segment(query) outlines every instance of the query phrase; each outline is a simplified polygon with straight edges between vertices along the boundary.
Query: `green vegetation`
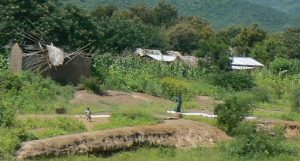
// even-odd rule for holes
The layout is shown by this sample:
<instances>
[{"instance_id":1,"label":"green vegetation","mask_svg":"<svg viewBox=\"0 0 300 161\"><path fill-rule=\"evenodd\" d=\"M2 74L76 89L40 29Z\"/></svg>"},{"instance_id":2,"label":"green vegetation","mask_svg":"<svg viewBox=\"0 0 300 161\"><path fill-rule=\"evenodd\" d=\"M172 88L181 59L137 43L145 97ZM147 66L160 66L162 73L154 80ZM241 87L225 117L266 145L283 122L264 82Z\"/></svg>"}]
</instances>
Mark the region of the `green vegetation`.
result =
<instances>
[{"instance_id":1,"label":"green vegetation","mask_svg":"<svg viewBox=\"0 0 300 161\"><path fill-rule=\"evenodd\" d=\"M108 124L100 124L95 127L95 130L100 130L116 128L125 127L135 126L148 125L153 125L163 121L155 117L149 113L145 112L141 110L127 109L126 111L115 112L113 113L112 114Z\"/></svg>"},{"instance_id":2,"label":"green vegetation","mask_svg":"<svg viewBox=\"0 0 300 161\"><path fill-rule=\"evenodd\" d=\"M254 123L244 123L235 129L237 137L237 139L231 143L229 143L225 149L226 151L232 155L239 155L237 156L252 158L256 156L274 156L282 154L296 155L297 151L291 147L284 143L284 135L283 128L281 127L277 127L269 131L263 127L259 127Z\"/></svg>"},{"instance_id":3,"label":"green vegetation","mask_svg":"<svg viewBox=\"0 0 300 161\"><path fill-rule=\"evenodd\" d=\"M64 106L67 102L73 95L74 89L70 86L63 86L65 87L60 86L56 83L49 79L45 79L41 76L35 75L30 73L14 74L10 72L6 71L0 71L0 104L7 108L19 111L19 113L54 113L56 108Z\"/></svg>"},{"instance_id":4,"label":"green vegetation","mask_svg":"<svg viewBox=\"0 0 300 161\"><path fill-rule=\"evenodd\" d=\"M218 125L228 133L232 135L234 132L235 128L239 126L251 112L253 105L252 99L247 97L242 97L232 96L226 99L224 104L220 104L215 107L214 113L218 116L217 119Z\"/></svg>"},{"instance_id":5,"label":"green vegetation","mask_svg":"<svg viewBox=\"0 0 300 161\"><path fill-rule=\"evenodd\" d=\"M26 118L20 121L21 124L26 131L30 133L38 139L46 138L61 135L65 135L74 133L78 133L86 131L86 129L82 122L80 122L74 118L70 118L61 116L62 117L56 117L47 119L31 118Z\"/></svg>"},{"instance_id":6,"label":"green vegetation","mask_svg":"<svg viewBox=\"0 0 300 161\"><path fill-rule=\"evenodd\" d=\"M103 82L102 82L96 77L91 77L87 78L85 77L81 77L80 80L80 88L82 89L89 90L95 93L96 94L102 95L106 93L105 92L102 86L101 86Z\"/></svg>"},{"instance_id":7,"label":"green vegetation","mask_svg":"<svg viewBox=\"0 0 300 161\"><path fill-rule=\"evenodd\" d=\"M247 0L251 2L252 2L273 8L284 12L293 14L298 15L300 14L300 2L297 0Z\"/></svg>"},{"instance_id":8,"label":"green vegetation","mask_svg":"<svg viewBox=\"0 0 300 161\"><path fill-rule=\"evenodd\" d=\"M140 5L140 1L115 1L101 0L92 2L71 0L71 4L79 1L79 5L89 5L96 8L89 12L73 5L62 3L58 0L45 0L20 2L16 0L0 1L0 47L15 42L33 44L31 39L19 36L16 28L27 31L40 32L41 36L68 51L73 51L90 43L89 49L93 49L92 62L92 78L82 78L79 87L68 85L62 86L51 80L30 72L12 73L8 68L6 51L0 50L0 160L14 160L13 155L19 147L21 142L50 137L88 131L83 123L66 115L60 117L48 115L54 114L56 109L66 109L66 114L82 114L86 107L90 107L94 113L107 112L113 114L108 123L98 124L91 130L100 130L132 126L151 125L162 122L161 118L156 118L157 114L165 114L166 110L172 110L175 106L174 101L177 95L183 95L183 110L213 110L218 116L217 120L192 116L184 117L185 119L203 122L223 129L237 139L211 147L201 147L192 149L154 148L146 147L133 151L117 153L109 157L85 156L71 156L52 159L55 160L197 160L299 160L299 138L284 141L282 130L266 131L245 123L245 117L253 115L263 119L300 121L299 112L300 60L299 39L300 31L299 27L290 27L299 25L299 18L283 12L292 12L292 7L280 11L241 0L192 0L188 2L180 0L162 1L152 0ZM70 103L76 89L86 89L98 94L104 94L104 89L146 93L173 101L161 101L146 102L136 105L123 105L118 102L114 103L103 100L93 103L83 101L79 103ZM158 49L162 51L176 50L185 55L192 55L200 58L194 67L178 61L172 63L152 61L144 57L138 57L132 53L137 48ZM251 56L264 63L266 68L249 72L230 71L231 56ZM223 102L213 107L205 107L193 98L200 95L212 97ZM213 26L218 27L234 24L235 26L214 30ZM277 33L269 33L264 29L283 30ZM116 6L97 6L99 2ZM38 114L47 114L44 118L34 116ZM205 19L212 20L212 24ZM246 26L236 26L238 24Z\"/></svg>"},{"instance_id":9,"label":"green vegetation","mask_svg":"<svg viewBox=\"0 0 300 161\"><path fill-rule=\"evenodd\" d=\"M267 5L263 5L255 3L251 3L250 1L259 1L257 0L251 0L247 1L243 0L209 0L211 1L203 0L190 0L188 4L183 0L170 0L166 1L175 5L178 10L179 15L184 16L199 16L203 17L211 22L216 28L220 28L233 25L249 25L252 23L257 23L267 29L274 30L281 30L288 26L292 26L299 25L299 14L295 14L295 15L279 10L273 8L273 1L268 1L266 0L262 3L268 3ZM98 5L109 5L116 6L123 9L128 8L142 3L138 0L98 0L91 2L84 1L78 0L72 0L68 3L75 4L78 6L92 10ZM299 8L299 2L288 3L285 1L275 0L279 2L277 2L276 6L291 8L297 13L297 5ZM141 2L149 6L155 6L161 0L149 0ZM282 6L277 3L285 3Z\"/></svg>"}]
</instances>

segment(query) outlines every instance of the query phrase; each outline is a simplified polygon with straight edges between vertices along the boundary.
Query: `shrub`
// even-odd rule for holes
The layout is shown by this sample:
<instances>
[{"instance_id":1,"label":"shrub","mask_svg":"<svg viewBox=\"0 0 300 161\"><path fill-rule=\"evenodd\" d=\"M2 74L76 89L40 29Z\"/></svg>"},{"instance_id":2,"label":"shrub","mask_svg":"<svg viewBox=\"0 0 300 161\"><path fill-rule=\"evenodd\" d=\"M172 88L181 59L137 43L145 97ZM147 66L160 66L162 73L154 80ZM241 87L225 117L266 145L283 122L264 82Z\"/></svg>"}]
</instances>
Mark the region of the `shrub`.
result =
<instances>
[{"instance_id":1,"label":"shrub","mask_svg":"<svg viewBox=\"0 0 300 161\"><path fill-rule=\"evenodd\" d=\"M105 91L104 91L102 86L100 85L104 82L100 81L97 77L91 77L87 78L85 77L81 77L80 80L80 84L81 88L88 90L90 90L97 94L103 95L104 93L105 95Z\"/></svg>"},{"instance_id":2,"label":"shrub","mask_svg":"<svg viewBox=\"0 0 300 161\"><path fill-rule=\"evenodd\" d=\"M298 87L294 89L291 95L292 107L292 111L296 112L300 112L300 88Z\"/></svg>"},{"instance_id":3,"label":"shrub","mask_svg":"<svg viewBox=\"0 0 300 161\"><path fill-rule=\"evenodd\" d=\"M245 118L245 117L249 115L253 107L252 98L240 96L239 97L235 96L230 96L230 97L226 99L224 104L220 104L216 105L214 112L217 116L217 121L218 125L222 128L228 133L232 135L234 134L234 130Z\"/></svg>"},{"instance_id":4,"label":"shrub","mask_svg":"<svg viewBox=\"0 0 300 161\"><path fill-rule=\"evenodd\" d=\"M0 105L0 127L8 127L12 126L15 122L16 121L15 116L15 112L13 110L9 109L8 108L3 106L4 105Z\"/></svg>"},{"instance_id":5,"label":"shrub","mask_svg":"<svg viewBox=\"0 0 300 161\"><path fill-rule=\"evenodd\" d=\"M61 108L62 104L67 104L68 100L72 98L74 91L73 86L60 86L50 79L46 79L39 75L36 75L28 72L22 73L17 75L7 71L0 71L0 103L8 107L12 107L16 110L18 110L21 112L46 112L44 111L50 112L54 112L54 109L59 105Z\"/></svg>"},{"instance_id":6,"label":"shrub","mask_svg":"<svg viewBox=\"0 0 300 161\"><path fill-rule=\"evenodd\" d=\"M279 73L283 71L287 71L292 74L297 73L299 73L300 71L300 61L298 60L280 58L276 59L268 65L273 73Z\"/></svg>"},{"instance_id":7,"label":"shrub","mask_svg":"<svg viewBox=\"0 0 300 161\"><path fill-rule=\"evenodd\" d=\"M250 89L255 86L253 76L247 73L243 72L226 72L222 73L217 73L213 74L211 78L210 78L213 84L219 86L229 89L239 90Z\"/></svg>"},{"instance_id":8,"label":"shrub","mask_svg":"<svg viewBox=\"0 0 300 161\"><path fill-rule=\"evenodd\" d=\"M163 93L164 96L168 98L174 98L179 95L181 95L186 98L190 98L191 96L192 95L190 90L188 89L190 88L188 82L181 80L179 80L171 78L167 77L169 78L163 78L161 81Z\"/></svg>"},{"instance_id":9,"label":"shrub","mask_svg":"<svg viewBox=\"0 0 300 161\"><path fill-rule=\"evenodd\" d=\"M255 99L256 100L262 102L270 102L271 100L270 91L269 93L268 89L264 88L260 87L262 88L257 88L253 91Z\"/></svg>"},{"instance_id":10,"label":"shrub","mask_svg":"<svg viewBox=\"0 0 300 161\"><path fill-rule=\"evenodd\" d=\"M267 156L273 156L283 154L295 154L296 152L294 149L284 144L284 135L283 128L281 127L275 128L270 131L267 131L257 127L258 126L254 123L245 123L236 128L237 139L231 143L228 144L225 150L232 155L236 155L244 157Z\"/></svg>"},{"instance_id":11,"label":"shrub","mask_svg":"<svg viewBox=\"0 0 300 161\"><path fill-rule=\"evenodd\" d=\"M0 52L0 71L3 70L7 70L8 68L8 61L7 54L1 54Z\"/></svg>"}]
</instances>

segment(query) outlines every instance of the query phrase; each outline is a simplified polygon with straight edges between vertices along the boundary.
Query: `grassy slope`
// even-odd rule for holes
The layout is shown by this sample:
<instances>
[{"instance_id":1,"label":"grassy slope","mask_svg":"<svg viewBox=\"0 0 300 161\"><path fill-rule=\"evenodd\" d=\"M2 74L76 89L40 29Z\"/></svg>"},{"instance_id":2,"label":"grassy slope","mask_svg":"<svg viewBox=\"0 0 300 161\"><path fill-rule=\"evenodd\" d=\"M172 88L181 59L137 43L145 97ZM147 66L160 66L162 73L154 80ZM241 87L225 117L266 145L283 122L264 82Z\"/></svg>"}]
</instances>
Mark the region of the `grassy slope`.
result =
<instances>
[{"instance_id":1,"label":"grassy slope","mask_svg":"<svg viewBox=\"0 0 300 161\"><path fill-rule=\"evenodd\" d=\"M259 23L267 29L274 30L279 30L289 26L300 25L300 18L283 12L272 8L242 0L181 0L168 0L178 8L180 15L197 16L201 16L207 19L213 23L216 28L219 28L231 25L248 25L252 23ZM144 1L136 0L96 0L92 1L82 0L70 0L71 3L79 5L90 9L98 5L111 4L117 6L121 8L125 8L134 5L144 3L148 5L153 5L160 0L142 0Z\"/></svg>"}]
</instances>

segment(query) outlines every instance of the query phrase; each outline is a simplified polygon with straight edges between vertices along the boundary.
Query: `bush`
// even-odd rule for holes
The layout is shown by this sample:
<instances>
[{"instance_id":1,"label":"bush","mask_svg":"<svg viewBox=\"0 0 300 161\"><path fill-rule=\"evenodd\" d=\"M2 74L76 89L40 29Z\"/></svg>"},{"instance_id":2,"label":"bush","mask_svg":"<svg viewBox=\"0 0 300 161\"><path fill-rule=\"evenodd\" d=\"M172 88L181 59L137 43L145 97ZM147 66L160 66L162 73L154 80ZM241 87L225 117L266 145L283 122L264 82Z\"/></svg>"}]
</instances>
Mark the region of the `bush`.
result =
<instances>
[{"instance_id":1,"label":"bush","mask_svg":"<svg viewBox=\"0 0 300 161\"><path fill-rule=\"evenodd\" d=\"M229 89L239 90L250 89L254 87L255 85L253 76L247 73L243 72L234 72L234 71L232 72L216 73L211 76L213 77L210 78L213 84L219 86Z\"/></svg>"},{"instance_id":2,"label":"bush","mask_svg":"<svg viewBox=\"0 0 300 161\"><path fill-rule=\"evenodd\" d=\"M1 54L0 52L0 71L3 70L7 70L8 68L8 61L7 54Z\"/></svg>"},{"instance_id":3,"label":"bush","mask_svg":"<svg viewBox=\"0 0 300 161\"><path fill-rule=\"evenodd\" d=\"M60 107L68 102L68 100L72 98L74 91L73 86L60 86L50 79L46 79L39 75L36 75L28 72L17 74L19 75L6 71L0 71L0 103L8 107L13 107L14 110L18 110L20 112L45 112L45 111L53 113L55 108Z\"/></svg>"},{"instance_id":4,"label":"bush","mask_svg":"<svg viewBox=\"0 0 300 161\"><path fill-rule=\"evenodd\" d=\"M168 98L174 98L179 95L183 95L181 96L188 98L192 95L191 94L189 90L189 86L188 82L171 78L167 77L169 78L163 78L161 81L163 91L163 95Z\"/></svg>"},{"instance_id":5,"label":"bush","mask_svg":"<svg viewBox=\"0 0 300 161\"><path fill-rule=\"evenodd\" d=\"M253 99L248 97L238 96L240 97L234 96L230 96L230 97L226 99L224 104L218 104L215 108L214 113L217 114L217 121L218 125L228 133L232 135L234 134L234 130L245 118L245 117L249 115L252 109L253 105L252 101Z\"/></svg>"},{"instance_id":6,"label":"bush","mask_svg":"<svg viewBox=\"0 0 300 161\"><path fill-rule=\"evenodd\" d=\"M81 88L88 90L90 90L94 92L96 94L104 95L105 93L105 91L104 91L102 86L100 85L104 82L100 81L97 77L91 77L87 78L85 77L81 77L80 80L80 84Z\"/></svg>"},{"instance_id":7,"label":"bush","mask_svg":"<svg viewBox=\"0 0 300 161\"><path fill-rule=\"evenodd\" d=\"M300 71L300 61L298 60L279 58L277 59L276 59L272 62L269 64L269 66L272 72L277 74L278 73L282 72L283 71L287 71L292 74L297 73L299 73Z\"/></svg>"},{"instance_id":8,"label":"bush","mask_svg":"<svg viewBox=\"0 0 300 161\"><path fill-rule=\"evenodd\" d=\"M9 109L8 108L3 106L4 105L0 105L0 127L9 127L13 125L14 125L15 121L16 121L15 116L15 112L13 110Z\"/></svg>"},{"instance_id":9,"label":"bush","mask_svg":"<svg viewBox=\"0 0 300 161\"><path fill-rule=\"evenodd\" d=\"M284 144L284 135L283 128L281 127L272 129L272 131L267 131L257 127L258 126L254 123L245 123L241 125L235 130L237 135L237 139L231 143L228 144L225 150L232 155L236 155L244 157L267 156L273 156L283 154L295 154L296 152L294 149Z\"/></svg>"},{"instance_id":10,"label":"bush","mask_svg":"<svg viewBox=\"0 0 300 161\"><path fill-rule=\"evenodd\" d=\"M260 87L261 88L257 88L253 91L255 99L256 100L262 102L270 102L271 100L270 91L268 91L268 89Z\"/></svg>"},{"instance_id":11,"label":"bush","mask_svg":"<svg viewBox=\"0 0 300 161\"><path fill-rule=\"evenodd\" d=\"M296 88L295 88L291 95L292 107L292 111L296 112L300 112L300 88L298 87Z\"/></svg>"}]
</instances>

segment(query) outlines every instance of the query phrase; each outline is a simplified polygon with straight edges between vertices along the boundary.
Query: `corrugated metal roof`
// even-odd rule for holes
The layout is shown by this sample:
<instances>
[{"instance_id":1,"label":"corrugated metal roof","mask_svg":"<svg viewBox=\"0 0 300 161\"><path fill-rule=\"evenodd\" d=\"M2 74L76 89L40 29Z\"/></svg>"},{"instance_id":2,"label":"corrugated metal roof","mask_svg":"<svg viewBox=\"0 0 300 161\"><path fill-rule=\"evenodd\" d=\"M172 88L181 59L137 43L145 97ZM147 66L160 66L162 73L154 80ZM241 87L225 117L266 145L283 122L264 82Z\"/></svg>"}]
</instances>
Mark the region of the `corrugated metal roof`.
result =
<instances>
[{"instance_id":1,"label":"corrugated metal roof","mask_svg":"<svg viewBox=\"0 0 300 161\"><path fill-rule=\"evenodd\" d=\"M231 68L235 70L243 70L254 69L255 67L241 66L234 66L234 64Z\"/></svg>"},{"instance_id":2,"label":"corrugated metal roof","mask_svg":"<svg viewBox=\"0 0 300 161\"><path fill-rule=\"evenodd\" d=\"M240 66L255 67L262 67L265 66L261 63L257 61L252 58L248 57L233 57L232 60L232 66Z\"/></svg>"}]
</instances>

